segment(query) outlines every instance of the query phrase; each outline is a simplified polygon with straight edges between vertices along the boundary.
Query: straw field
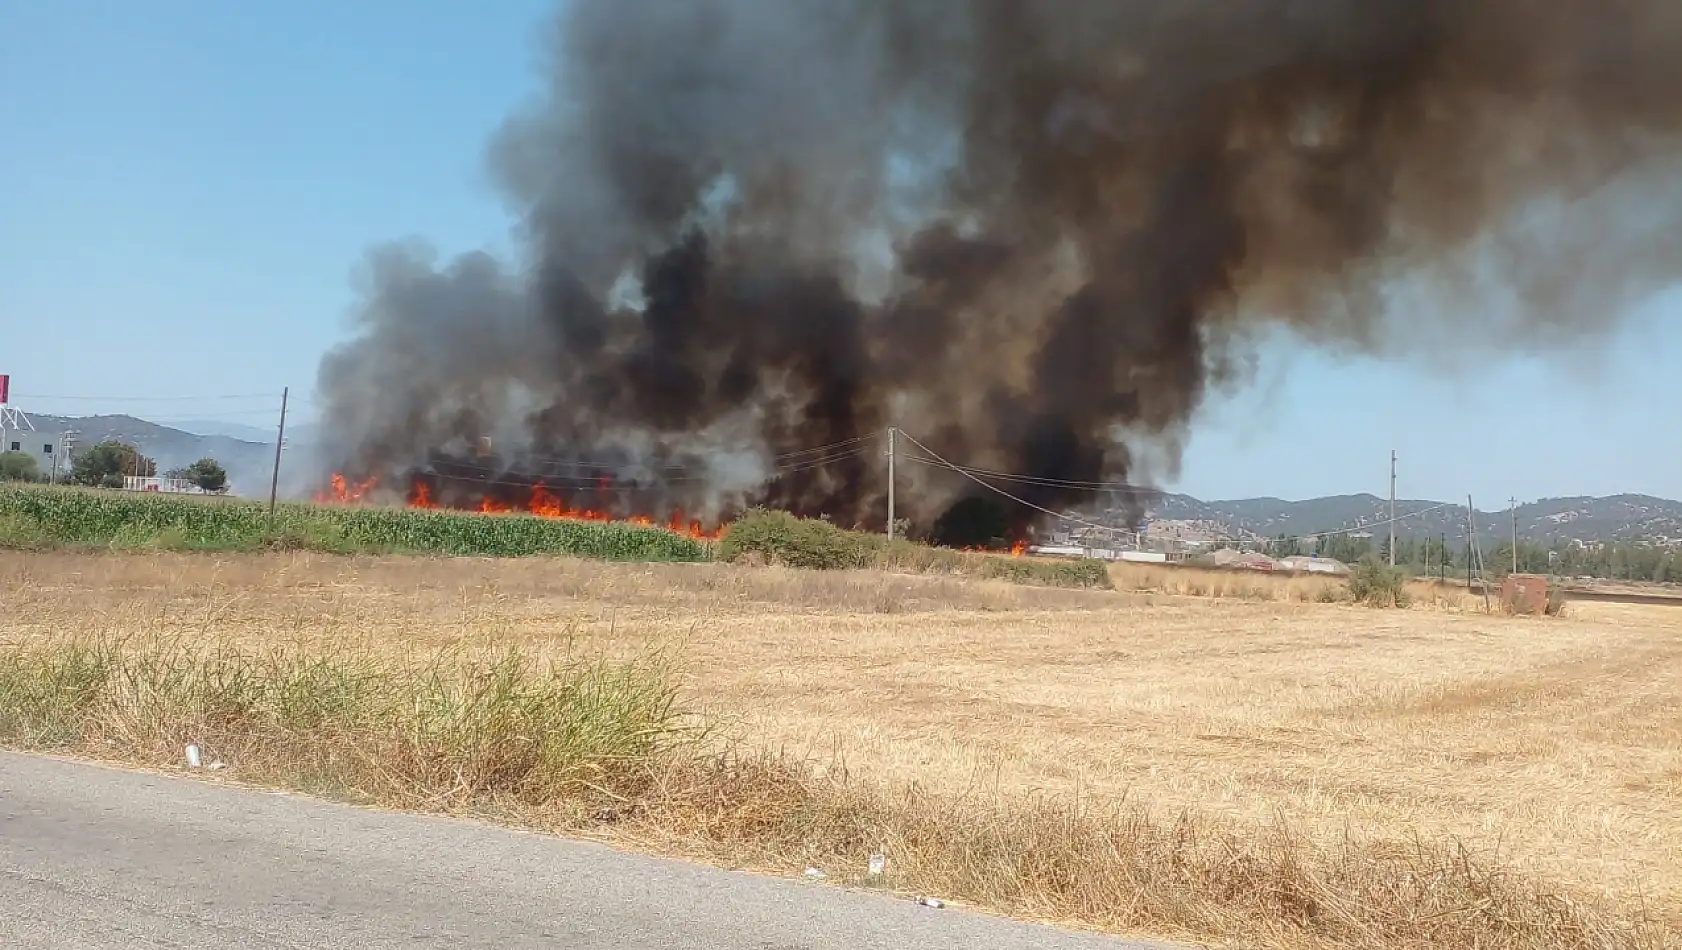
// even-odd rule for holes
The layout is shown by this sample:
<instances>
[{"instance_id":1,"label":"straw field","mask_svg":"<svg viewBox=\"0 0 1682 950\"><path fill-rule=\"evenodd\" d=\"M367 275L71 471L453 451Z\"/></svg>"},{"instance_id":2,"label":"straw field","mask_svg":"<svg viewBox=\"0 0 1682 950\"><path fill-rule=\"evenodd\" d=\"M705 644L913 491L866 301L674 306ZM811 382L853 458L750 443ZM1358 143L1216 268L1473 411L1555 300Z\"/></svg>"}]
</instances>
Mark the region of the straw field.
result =
<instances>
[{"instance_id":1,"label":"straw field","mask_svg":"<svg viewBox=\"0 0 1682 950\"><path fill-rule=\"evenodd\" d=\"M1562 620L1495 617L1449 602L1391 611L1320 603L1289 588L1220 597L1127 592L1147 584L1131 573L1116 577L1119 593L865 571L810 572L726 565L337 557L311 553L129 556L0 551L0 577L10 594L0 633L19 680L69 642L215 644L223 658L301 651L370 663L393 710L408 701L401 663L475 662L517 649L530 670L555 661L565 675L544 681L576 701L580 682L629 684L615 727L628 735L703 723L710 758L672 759L680 743L654 743L663 758L611 789L636 802L634 819L581 827L576 810L538 823L783 874L817 863L843 881L873 848L888 845L898 885L1011 913L1130 932L1271 947L1673 948L1682 920L1682 610L1576 603ZM537 821L528 789L564 790L598 747L584 742L524 789L454 803ZM251 739L228 738L233 774L275 785L292 781ZM123 702L91 703L64 742L109 738ZM127 757L162 763L193 718L156 730ZM426 796L336 780L368 799L410 805ZM655 655L672 691L611 670L644 670ZM292 726L265 712L277 749Z\"/></svg>"}]
</instances>

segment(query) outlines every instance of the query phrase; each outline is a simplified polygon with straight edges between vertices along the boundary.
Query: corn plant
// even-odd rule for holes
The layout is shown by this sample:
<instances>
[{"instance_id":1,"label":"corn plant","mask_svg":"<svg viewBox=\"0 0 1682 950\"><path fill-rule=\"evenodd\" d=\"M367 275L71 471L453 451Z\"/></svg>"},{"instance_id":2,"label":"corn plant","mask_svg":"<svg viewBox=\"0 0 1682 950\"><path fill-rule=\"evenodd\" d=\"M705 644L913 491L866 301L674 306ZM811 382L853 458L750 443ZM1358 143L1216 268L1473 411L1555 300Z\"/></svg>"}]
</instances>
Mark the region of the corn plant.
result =
<instances>
[{"instance_id":1,"label":"corn plant","mask_svg":"<svg viewBox=\"0 0 1682 950\"><path fill-rule=\"evenodd\" d=\"M231 550L276 546L335 551L399 552L502 557L566 555L613 560L706 560L709 551L702 542L657 527L544 518L528 515L485 515L449 511L289 503L278 506L272 521L264 504L247 501L22 485L0 487L0 545L15 547L51 546Z\"/></svg>"}]
</instances>

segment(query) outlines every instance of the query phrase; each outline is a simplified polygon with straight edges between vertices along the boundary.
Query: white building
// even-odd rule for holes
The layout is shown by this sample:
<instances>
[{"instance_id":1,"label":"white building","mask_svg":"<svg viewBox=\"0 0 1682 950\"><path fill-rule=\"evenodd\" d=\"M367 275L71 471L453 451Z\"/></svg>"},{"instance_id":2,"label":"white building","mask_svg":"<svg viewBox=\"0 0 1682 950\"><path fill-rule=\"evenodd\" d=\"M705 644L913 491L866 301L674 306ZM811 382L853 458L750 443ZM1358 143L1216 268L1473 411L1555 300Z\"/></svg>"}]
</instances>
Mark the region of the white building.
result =
<instances>
[{"instance_id":1,"label":"white building","mask_svg":"<svg viewBox=\"0 0 1682 950\"><path fill-rule=\"evenodd\" d=\"M42 475L68 474L69 461L64 450L64 434L38 431L26 413L10 403L10 375L0 374L0 453L19 452L33 457Z\"/></svg>"},{"instance_id":2,"label":"white building","mask_svg":"<svg viewBox=\"0 0 1682 950\"><path fill-rule=\"evenodd\" d=\"M63 433L42 432L29 428L0 427L0 452L21 452L34 458L43 477L56 475L61 479L68 474L70 463L64 451Z\"/></svg>"},{"instance_id":3,"label":"white building","mask_svg":"<svg viewBox=\"0 0 1682 950\"><path fill-rule=\"evenodd\" d=\"M124 490L129 491L166 493L171 494L208 494L194 482L180 478L124 476Z\"/></svg>"}]
</instances>

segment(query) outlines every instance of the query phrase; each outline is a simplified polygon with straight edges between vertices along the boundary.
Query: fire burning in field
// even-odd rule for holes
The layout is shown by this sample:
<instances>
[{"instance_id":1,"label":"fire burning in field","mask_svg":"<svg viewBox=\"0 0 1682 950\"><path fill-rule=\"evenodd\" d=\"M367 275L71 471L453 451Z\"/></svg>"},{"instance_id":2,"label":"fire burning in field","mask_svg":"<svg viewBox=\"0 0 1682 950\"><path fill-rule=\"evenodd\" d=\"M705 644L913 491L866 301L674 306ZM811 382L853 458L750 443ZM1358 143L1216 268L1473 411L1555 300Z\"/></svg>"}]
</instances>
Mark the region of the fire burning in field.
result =
<instances>
[{"instance_id":1,"label":"fire burning in field","mask_svg":"<svg viewBox=\"0 0 1682 950\"><path fill-rule=\"evenodd\" d=\"M604 522L622 522L640 526L658 527L699 540L715 540L723 535L723 527L709 527L697 519L688 518L682 510L674 511L662 520L644 515L619 516L592 508L570 505L540 482L533 484L522 497L504 498L482 493L473 504L441 504L435 497L434 489L424 481L415 478L404 498L404 505L412 509L451 510L491 515L504 514L527 514L544 518ZM338 472L331 476L328 486L315 494L315 502L322 504L357 504L367 502L369 494L380 486L377 477L355 482Z\"/></svg>"},{"instance_id":2,"label":"fire burning in field","mask_svg":"<svg viewBox=\"0 0 1682 950\"><path fill-rule=\"evenodd\" d=\"M361 482L351 482L343 474L335 473L330 478L328 486L315 494L314 499L317 503L330 504L354 504L362 501L368 493L378 486L378 478L370 478Z\"/></svg>"}]
</instances>

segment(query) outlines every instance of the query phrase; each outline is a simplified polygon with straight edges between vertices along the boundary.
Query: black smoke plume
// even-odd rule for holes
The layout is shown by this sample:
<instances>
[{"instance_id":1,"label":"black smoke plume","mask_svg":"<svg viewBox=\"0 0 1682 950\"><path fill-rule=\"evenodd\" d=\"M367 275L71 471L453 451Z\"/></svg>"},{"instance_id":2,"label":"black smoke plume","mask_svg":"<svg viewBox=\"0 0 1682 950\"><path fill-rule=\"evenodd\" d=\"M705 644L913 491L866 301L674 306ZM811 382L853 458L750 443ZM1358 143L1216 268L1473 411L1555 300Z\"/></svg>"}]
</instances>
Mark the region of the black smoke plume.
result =
<instances>
[{"instance_id":1,"label":"black smoke plume","mask_svg":"<svg viewBox=\"0 0 1682 950\"><path fill-rule=\"evenodd\" d=\"M510 121L492 148L492 164L522 220L529 258L509 267L477 253L440 265L416 247L376 251L355 339L323 360L319 386L339 471L400 486L422 478L437 501L466 506L542 483L579 506L663 516L674 507L713 519L752 502L874 527L884 514L883 430L894 424L953 462L1026 477L1000 486L1035 506L1057 509L1091 500L1090 485L1173 475L1174 451L1209 389L1239 381L1255 337L1281 326L1309 344L1367 349L1480 345L1495 350L1592 342L1630 305L1669 283L1682 265L1682 211L1674 185L1682 151L1682 2L1654 0L843 0L824 2L570 0L556 23L548 84L539 102ZM955 502L990 494L965 478L906 458L898 505L925 534ZM1038 512L1011 504L1007 530L1019 533ZM1140 470L1141 449L1166 455L1167 471Z\"/></svg>"}]
</instances>

